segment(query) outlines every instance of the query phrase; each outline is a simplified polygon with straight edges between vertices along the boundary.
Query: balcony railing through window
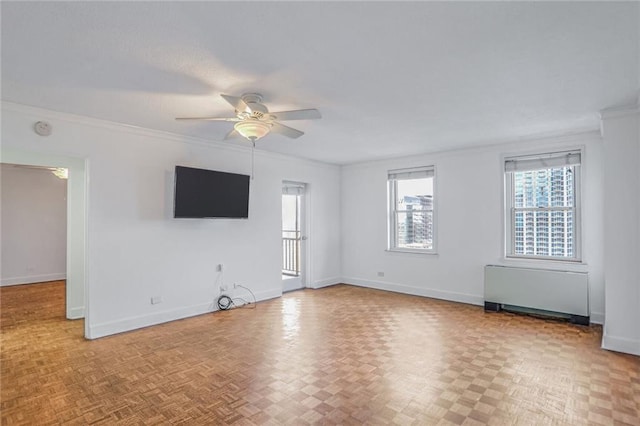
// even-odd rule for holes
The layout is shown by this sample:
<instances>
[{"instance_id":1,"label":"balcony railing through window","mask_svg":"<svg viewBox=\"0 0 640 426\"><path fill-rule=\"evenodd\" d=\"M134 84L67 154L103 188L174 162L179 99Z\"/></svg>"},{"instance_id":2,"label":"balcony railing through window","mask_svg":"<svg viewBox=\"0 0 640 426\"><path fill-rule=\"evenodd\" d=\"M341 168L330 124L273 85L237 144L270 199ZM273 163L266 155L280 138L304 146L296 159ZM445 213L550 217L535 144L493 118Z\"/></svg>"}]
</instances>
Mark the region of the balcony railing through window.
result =
<instances>
[{"instance_id":1,"label":"balcony railing through window","mask_svg":"<svg viewBox=\"0 0 640 426\"><path fill-rule=\"evenodd\" d=\"M283 230L282 247L283 252L282 255L283 259L282 272L283 275L296 276L300 276L300 246L301 236L300 231L290 230Z\"/></svg>"}]
</instances>

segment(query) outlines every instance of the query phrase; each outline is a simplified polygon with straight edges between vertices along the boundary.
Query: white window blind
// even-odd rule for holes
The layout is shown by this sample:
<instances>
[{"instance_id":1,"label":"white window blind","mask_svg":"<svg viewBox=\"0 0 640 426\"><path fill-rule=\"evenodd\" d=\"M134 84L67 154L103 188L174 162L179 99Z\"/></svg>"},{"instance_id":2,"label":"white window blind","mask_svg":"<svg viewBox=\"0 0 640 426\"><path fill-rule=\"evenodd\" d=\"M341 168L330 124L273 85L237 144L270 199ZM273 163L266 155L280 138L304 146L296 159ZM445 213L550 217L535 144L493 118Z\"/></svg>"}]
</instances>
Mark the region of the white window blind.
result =
<instances>
[{"instance_id":1,"label":"white window blind","mask_svg":"<svg viewBox=\"0 0 640 426\"><path fill-rule=\"evenodd\" d=\"M572 151L570 152L561 152L544 154L536 156L511 158L507 158L505 161L505 172L526 171L545 169L575 165L579 165L581 162L581 156L580 152Z\"/></svg>"},{"instance_id":2,"label":"white window blind","mask_svg":"<svg viewBox=\"0 0 640 426\"><path fill-rule=\"evenodd\" d=\"M301 195L305 194L306 190L306 185L302 183L288 182L283 182L282 191L283 195Z\"/></svg>"},{"instance_id":3,"label":"white window blind","mask_svg":"<svg viewBox=\"0 0 640 426\"><path fill-rule=\"evenodd\" d=\"M388 172L388 180L399 180L420 179L425 178L434 177L434 171L433 167L421 167L423 168L408 169L396 170L392 170Z\"/></svg>"}]
</instances>

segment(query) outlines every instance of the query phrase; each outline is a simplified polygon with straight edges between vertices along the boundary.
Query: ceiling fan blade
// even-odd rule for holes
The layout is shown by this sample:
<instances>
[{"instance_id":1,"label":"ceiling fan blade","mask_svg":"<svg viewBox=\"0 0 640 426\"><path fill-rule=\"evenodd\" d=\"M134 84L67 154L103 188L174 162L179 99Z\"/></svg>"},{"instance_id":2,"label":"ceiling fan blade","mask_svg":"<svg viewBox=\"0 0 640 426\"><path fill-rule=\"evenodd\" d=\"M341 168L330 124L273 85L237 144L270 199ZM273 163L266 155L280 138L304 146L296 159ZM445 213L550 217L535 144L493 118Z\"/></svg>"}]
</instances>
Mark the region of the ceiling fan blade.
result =
<instances>
[{"instance_id":1,"label":"ceiling fan blade","mask_svg":"<svg viewBox=\"0 0 640 426\"><path fill-rule=\"evenodd\" d=\"M252 110L242 98L228 95L221 94L221 98L222 97L238 111L243 111L252 112Z\"/></svg>"},{"instance_id":2,"label":"ceiling fan blade","mask_svg":"<svg viewBox=\"0 0 640 426\"><path fill-rule=\"evenodd\" d=\"M271 128L271 132L279 133L290 138L297 138L303 135L304 132L281 124L274 121Z\"/></svg>"},{"instance_id":3,"label":"ceiling fan blade","mask_svg":"<svg viewBox=\"0 0 640 426\"><path fill-rule=\"evenodd\" d=\"M300 110L284 111L278 112L274 112L270 113L277 120L284 120L282 121L291 120L321 119L322 117L319 110L315 109L302 109Z\"/></svg>"},{"instance_id":4,"label":"ceiling fan blade","mask_svg":"<svg viewBox=\"0 0 640 426\"><path fill-rule=\"evenodd\" d=\"M243 137L234 129L227 133L227 134L224 138L224 140L235 139L233 138L238 138Z\"/></svg>"},{"instance_id":5,"label":"ceiling fan blade","mask_svg":"<svg viewBox=\"0 0 640 426\"><path fill-rule=\"evenodd\" d=\"M176 118L176 120L199 120L216 121L220 121L235 122L240 121L238 118L234 117L230 118L220 117L178 117L180 118Z\"/></svg>"}]
</instances>

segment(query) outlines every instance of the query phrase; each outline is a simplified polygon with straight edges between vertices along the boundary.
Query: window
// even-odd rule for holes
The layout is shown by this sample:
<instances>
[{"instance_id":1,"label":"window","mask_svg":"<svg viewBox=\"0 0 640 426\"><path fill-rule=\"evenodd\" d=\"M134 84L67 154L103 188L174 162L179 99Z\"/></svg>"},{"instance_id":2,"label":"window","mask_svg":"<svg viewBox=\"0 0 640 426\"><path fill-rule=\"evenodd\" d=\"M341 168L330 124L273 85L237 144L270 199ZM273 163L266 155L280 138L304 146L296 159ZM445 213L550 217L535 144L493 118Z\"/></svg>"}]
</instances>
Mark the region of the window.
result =
<instances>
[{"instance_id":1,"label":"window","mask_svg":"<svg viewBox=\"0 0 640 426\"><path fill-rule=\"evenodd\" d=\"M416 252L435 252L434 233L435 226L434 215L434 167L425 167L414 169L396 170L388 172L389 206L389 250Z\"/></svg>"},{"instance_id":2,"label":"window","mask_svg":"<svg viewBox=\"0 0 640 426\"><path fill-rule=\"evenodd\" d=\"M506 257L516 257L576 261L580 261L580 172L581 152L571 151L505 159L506 239Z\"/></svg>"}]
</instances>

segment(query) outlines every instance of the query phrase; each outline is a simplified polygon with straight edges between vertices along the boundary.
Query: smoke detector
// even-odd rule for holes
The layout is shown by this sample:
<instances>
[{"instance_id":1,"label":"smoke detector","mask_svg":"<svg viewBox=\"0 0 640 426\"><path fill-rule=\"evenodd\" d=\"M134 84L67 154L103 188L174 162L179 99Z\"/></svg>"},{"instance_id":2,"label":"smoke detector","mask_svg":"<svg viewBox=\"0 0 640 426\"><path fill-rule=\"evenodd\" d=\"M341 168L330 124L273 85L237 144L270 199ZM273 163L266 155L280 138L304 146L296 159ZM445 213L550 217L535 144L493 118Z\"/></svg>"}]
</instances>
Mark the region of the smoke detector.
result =
<instances>
[{"instance_id":1,"label":"smoke detector","mask_svg":"<svg viewBox=\"0 0 640 426\"><path fill-rule=\"evenodd\" d=\"M50 123L43 121L37 121L34 126L34 130L38 135L43 136L48 136L50 135L52 131L52 127Z\"/></svg>"}]
</instances>

